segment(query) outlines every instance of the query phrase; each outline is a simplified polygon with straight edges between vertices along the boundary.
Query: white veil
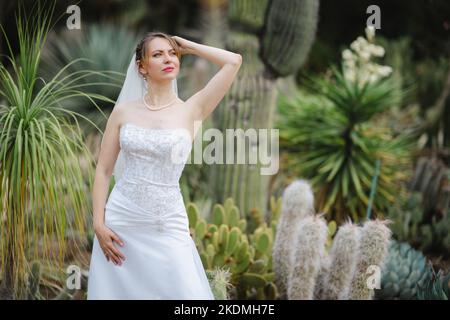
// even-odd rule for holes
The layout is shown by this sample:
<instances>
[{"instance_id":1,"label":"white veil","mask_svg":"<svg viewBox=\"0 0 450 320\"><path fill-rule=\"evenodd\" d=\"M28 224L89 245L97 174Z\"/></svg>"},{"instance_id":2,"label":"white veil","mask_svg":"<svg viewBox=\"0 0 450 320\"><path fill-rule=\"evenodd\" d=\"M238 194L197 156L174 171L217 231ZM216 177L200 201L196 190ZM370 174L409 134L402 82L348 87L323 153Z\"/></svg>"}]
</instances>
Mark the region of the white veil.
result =
<instances>
[{"instance_id":1,"label":"white veil","mask_svg":"<svg viewBox=\"0 0 450 320\"><path fill-rule=\"evenodd\" d=\"M143 78L138 69L135 59L136 54L134 54L129 65L124 83L117 99L114 107L123 102L137 100L142 98L147 92L148 87L146 82ZM116 183L122 175L124 168L124 164L123 153L120 149L113 171ZM172 82L172 87L176 95L178 96L177 79L176 81L176 77Z\"/></svg>"}]
</instances>

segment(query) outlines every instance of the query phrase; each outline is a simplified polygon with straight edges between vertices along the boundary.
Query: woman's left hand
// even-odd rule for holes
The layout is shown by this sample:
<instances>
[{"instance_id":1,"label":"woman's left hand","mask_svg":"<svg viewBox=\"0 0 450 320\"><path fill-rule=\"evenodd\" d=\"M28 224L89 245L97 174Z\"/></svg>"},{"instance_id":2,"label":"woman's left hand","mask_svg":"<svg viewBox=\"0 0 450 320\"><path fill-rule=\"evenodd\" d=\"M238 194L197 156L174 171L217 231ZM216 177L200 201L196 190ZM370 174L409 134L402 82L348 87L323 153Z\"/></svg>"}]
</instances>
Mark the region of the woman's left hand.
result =
<instances>
[{"instance_id":1,"label":"woman's left hand","mask_svg":"<svg viewBox=\"0 0 450 320\"><path fill-rule=\"evenodd\" d=\"M182 55L188 54L192 53L192 47L191 45L193 42L186 39L182 38L178 36L172 36L172 37L177 43L178 44Z\"/></svg>"}]
</instances>

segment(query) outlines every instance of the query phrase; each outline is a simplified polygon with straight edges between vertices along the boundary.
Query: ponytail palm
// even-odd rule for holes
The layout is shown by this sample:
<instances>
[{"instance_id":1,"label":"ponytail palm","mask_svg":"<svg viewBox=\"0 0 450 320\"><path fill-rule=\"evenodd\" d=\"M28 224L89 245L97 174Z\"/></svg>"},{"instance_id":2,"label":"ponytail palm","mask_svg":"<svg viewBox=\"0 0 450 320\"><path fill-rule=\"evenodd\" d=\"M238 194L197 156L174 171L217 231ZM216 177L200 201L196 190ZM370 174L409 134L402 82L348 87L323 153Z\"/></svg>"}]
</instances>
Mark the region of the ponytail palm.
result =
<instances>
[{"instance_id":1,"label":"ponytail palm","mask_svg":"<svg viewBox=\"0 0 450 320\"><path fill-rule=\"evenodd\" d=\"M20 54L15 57L3 28L10 55L7 58L10 68L0 62L0 233L0 261L1 277L0 298L23 298L26 293L26 275L29 270L28 261L39 258L43 260L50 261L55 253L50 251L56 240L58 245L57 260L61 266L65 250L66 231L70 228L76 229L83 235L86 230L86 223L91 211L88 201L93 174L92 157L82 140L82 134L78 125L71 125L70 117L75 120L80 115L64 109L64 100L74 97L84 97L96 105L94 99L111 102L107 97L82 92L84 84L80 85L79 81L92 74L90 70L82 70L63 77L62 75L67 66L47 82L42 81L38 73L42 47L51 28L50 22L54 9L54 4L46 11L41 8L38 1L38 7L31 10L36 14L22 21L20 8L16 19ZM88 159L83 173L78 162L80 157Z\"/></svg>"}]
</instances>

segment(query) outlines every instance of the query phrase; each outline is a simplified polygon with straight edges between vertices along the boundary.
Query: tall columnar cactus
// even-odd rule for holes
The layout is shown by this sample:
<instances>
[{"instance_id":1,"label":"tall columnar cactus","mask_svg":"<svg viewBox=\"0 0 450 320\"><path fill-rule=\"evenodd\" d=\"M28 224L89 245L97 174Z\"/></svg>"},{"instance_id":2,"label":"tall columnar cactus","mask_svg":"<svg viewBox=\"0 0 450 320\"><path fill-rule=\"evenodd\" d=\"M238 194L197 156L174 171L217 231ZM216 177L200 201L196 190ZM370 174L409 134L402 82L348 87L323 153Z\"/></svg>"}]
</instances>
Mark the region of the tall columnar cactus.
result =
<instances>
[{"instance_id":1,"label":"tall columnar cactus","mask_svg":"<svg viewBox=\"0 0 450 320\"><path fill-rule=\"evenodd\" d=\"M316 283L316 279L320 271L325 255L325 247L328 230L326 222L322 217L316 216L309 216L302 219L298 225L297 238L295 244L295 248L288 258L291 265L289 274L287 291L288 299L293 300L303 299L312 300L314 296L314 292Z\"/></svg>"},{"instance_id":2,"label":"tall columnar cactus","mask_svg":"<svg viewBox=\"0 0 450 320\"><path fill-rule=\"evenodd\" d=\"M386 226L387 222L379 220L365 222L363 227L348 223L340 227L332 242L331 248L328 249L329 228L324 219L311 213L305 214L304 208L310 208L314 200L310 186L307 182L301 180L293 183L288 187L283 195L283 203L292 204L283 210L277 230L273 254L274 267L276 283L279 290L279 298L302 299L371 299L374 291L368 283L371 267L375 267L373 271L382 270L390 240L391 232Z\"/></svg>"},{"instance_id":3,"label":"tall columnar cactus","mask_svg":"<svg viewBox=\"0 0 450 320\"><path fill-rule=\"evenodd\" d=\"M386 225L386 221L377 220L373 221L366 221L361 231L361 236L360 253L355 273L352 280L349 295L349 299L366 300L373 299L374 291L368 284L368 275L369 267L374 266L379 268L380 271L383 267L387 255L390 241L391 233L390 229Z\"/></svg>"},{"instance_id":4,"label":"tall columnar cactus","mask_svg":"<svg viewBox=\"0 0 450 320\"><path fill-rule=\"evenodd\" d=\"M336 300L346 299L348 295L348 291L352 280L352 276L355 272L357 259L359 255L359 229L356 224L348 223L340 227L334 239L330 255L330 265L333 268L329 268L327 273L324 278L323 294L321 299Z\"/></svg>"},{"instance_id":5,"label":"tall columnar cactus","mask_svg":"<svg viewBox=\"0 0 450 320\"><path fill-rule=\"evenodd\" d=\"M295 234L294 229L304 217L310 216L314 213L313 200L314 200L310 185L304 180L300 180L293 183L286 188L283 194L282 201L282 213L278 222L276 235L273 250L273 263L275 275L275 282L279 291L281 300L286 298L287 283L289 272L289 264L286 258L289 254L291 243L295 243Z\"/></svg>"},{"instance_id":6,"label":"tall columnar cactus","mask_svg":"<svg viewBox=\"0 0 450 320\"><path fill-rule=\"evenodd\" d=\"M306 59L315 37L318 18L319 0L229 0L228 15L230 28L226 45L229 50L242 54L244 61L236 80L224 100L225 108L218 108L212 118L214 126L225 132L227 128L257 129L273 129L277 98L277 78L292 75L302 66ZM268 204L267 197L270 175L261 175L261 168L270 166L257 159L256 164L217 165L211 166L210 182L212 194L217 202L222 202L228 197L235 199L238 206L246 216L252 208L261 208L265 212ZM238 143L245 142L244 159L249 159L254 150L265 147L259 139L246 134L245 141L238 138ZM279 137L268 135L267 139L270 144ZM227 153L236 150L225 150L224 157Z\"/></svg>"}]
</instances>

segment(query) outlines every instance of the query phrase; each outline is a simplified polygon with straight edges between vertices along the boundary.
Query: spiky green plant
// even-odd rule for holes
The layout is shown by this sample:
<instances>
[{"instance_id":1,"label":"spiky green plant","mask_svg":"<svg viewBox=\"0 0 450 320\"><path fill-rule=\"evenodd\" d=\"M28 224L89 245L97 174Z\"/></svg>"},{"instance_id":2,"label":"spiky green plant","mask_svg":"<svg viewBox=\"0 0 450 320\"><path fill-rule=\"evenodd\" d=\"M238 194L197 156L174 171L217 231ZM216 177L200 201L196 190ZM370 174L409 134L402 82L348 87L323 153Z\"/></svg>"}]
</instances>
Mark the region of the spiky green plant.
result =
<instances>
[{"instance_id":1,"label":"spiky green plant","mask_svg":"<svg viewBox=\"0 0 450 320\"><path fill-rule=\"evenodd\" d=\"M406 179L408 170L404 170L409 165L410 153L413 149L413 139L405 134L398 134L390 128L377 122L377 117L389 111L392 106L397 105L404 93L400 90L393 90L395 82L388 74L391 69L387 66L380 66L372 61L371 54L378 56L385 53L383 49L374 44L373 35L368 34L367 39L360 37L350 46L356 53L349 49L343 50L343 60L339 67L332 64L327 75L311 76L304 74L302 84L308 90L299 92L292 98L281 97L279 111L280 145L288 151L292 158L288 165L293 174L307 178L318 191L318 206L320 211L330 212L330 218L342 223L349 212L354 222L364 216L369 202L369 194L373 177L377 175L377 186L373 206L375 214L385 211L393 201L398 182ZM380 171L378 176L377 164L380 161Z\"/></svg>"},{"instance_id":2,"label":"spiky green plant","mask_svg":"<svg viewBox=\"0 0 450 320\"><path fill-rule=\"evenodd\" d=\"M432 265L428 266L427 278L424 280L423 285L418 285L417 295L418 300L450 300L450 271L445 275L444 271L440 270L436 273Z\"/></svg>"},{"instance_id":3,"label":"spiky green plant","mask_svg":"<svg viewBox=\"0 0 450 320\"><path fill-rule=\"evenodd\" d=\"M71 97L65 104L66 108L83 114L102 128L107 118L102 111L110 111L119 92L132 55L132 50L139 40L139 35L123 25L99 23L83 24L83 31L61 29L57 34L53 34L48 40L42 54L42 65L41 70L45 78L50 78L73 60L83 58L79 63L72 64L66 68L63 74L67 75L83 70L91 69L98 72L79 80L79 83L84 85L84 90L110 98L112 103L105 103L100 111L91 104L80 97ZM93 129L87 123L83 122L83 130L86 132ZM107 81L109 85L97 85ZM109 76L106 80L105 73Z\"/></svg>"},{"instance_id":4,"label":"spiky green plant","mask_svg":"<svg viewBox=\"0 0 450 320\"><path fill-rule=\"evenodd\" d=\"M32 14L22 19L24 9L20 9L16 17L19 48L19 56L15 56L2 25L9 51L8 61L10 68L0 62L0 100L4 101L0 108L0 211L1 215L0 226L2 233L0 240L0 267L2 274L0 293L3 299L22 298L26 293L27 258L37 259L40 254L47 261L54 259L51 254L57 255L60 266L66 245L65 232L68 227L72 227L84 234L86 227L86 213L90 211L88 195L93 174L92 157L84 145L79 128L69 124L67 118L71 117L82 116L64 109L65 100L72 97L82 96L91 101L95 98L105 101L111 100L96 94L88 94L82 91L83 85L78 83L79 80L92 75L92 71L84 70L62 77L63 69L50 80L42 83L38 70L41 57L41 50L51 26L51 20L55 4L51 5L44 9L39 1L31 10ZM86 176L84 176L77 159L79 155L90 161L86 165ZM54 242L59 245L55 252L50 252Z\"/></svg>"},{"instance_id":5,"label":"spiky green plant","mask_svg":"<svg viewBox=\"0 0 450 320\"><path fill-rule=\"evenodd\" d=\"M413 142L404 135L394 136L389 128L379 127L372 121L376 114L388 109L393 99L390 81L383 79L374 83L368 83L361 89L358 85L350 83L337 68L333 68L334 81L315 78L310 85L319 96L311 97L300 92L294 100L280 99L280 145L290 153L291 159L289 164L290 170L310 180L313 186L318 189L318 205L321 211L330 212L330 218L343 222L349 211L354 221L358 221L365 214L369 199L369 193L372 179L376 172L376 160L380 159L381 163L376 194L373 205L373 211L377 213L387 208L393 201L397 183L407 178L407 170L401 170L408 164L409 154Z\"/></svg>"}]
</instances>

